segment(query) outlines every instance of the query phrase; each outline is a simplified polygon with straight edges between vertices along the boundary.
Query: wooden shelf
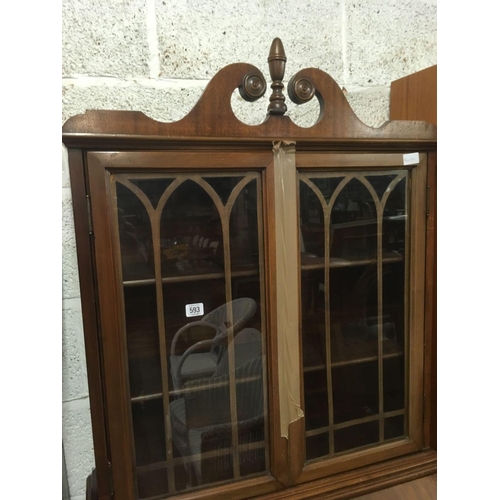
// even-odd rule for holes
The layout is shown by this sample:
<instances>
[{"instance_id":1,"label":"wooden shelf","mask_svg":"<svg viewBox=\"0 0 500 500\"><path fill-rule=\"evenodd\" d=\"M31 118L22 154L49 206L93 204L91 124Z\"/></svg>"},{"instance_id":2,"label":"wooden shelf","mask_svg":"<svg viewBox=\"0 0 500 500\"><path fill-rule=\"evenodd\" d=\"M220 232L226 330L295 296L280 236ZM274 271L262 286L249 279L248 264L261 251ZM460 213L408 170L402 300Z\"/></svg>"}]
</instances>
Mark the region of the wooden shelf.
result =
<instances>
[{"instance_id":1,"label":"wooden shelf","mask_svg":"<svg viewBox=\"0 0 500 500\"><path fill-rule=\"evenodd\" d=\"M337 430L365 423L387 418L404 415L406 410L404 409L401 409L392 411L388 412L385 412L381 414L377 413L372 415L351 420L332 425L333 430ZM329 432L330 427L326 426L306 431L306 437L314 436L315 435Z\"/></svg>"},{"instance_id":2,"label":"wooden shelf","mask_svg":"<svg viewBox=\"0 0 500 500\"><path fill-rule=\"evenodd\" d=\"M337 258L330 258L329 269L336 268L353 267L369 265L377 265L377 258L354 260L349 260ZM325 267L324 257L302 257L301 271L307 271L321 269ZM386 256L382 258L382 263L387 263L402 262L405 258L400 254L394 253L394 256Z\"/></svg>"},{"instance_id":3,"label":"wooden shelf","mask_svg":"<svg viewBox=\"0 0 500 500\"><path fill-rule=\"evenodd\" d=\"M229 387L229 382L220 382L209 386L191 387L185 389L173 390L169 392L169 397L176 397L195 392L201 392L205 390L216 388L225 387ZM150 394L132 397L131 398L131 403L140 403L153 400L160 399L163 397L163 393L153 393L155 394ZM235 380L236 384L254 382L262 379L262 377L256 376L248 377Z\"/></svg>"},{"instance_id":4,"label":"wooden shelf","mask_svg":"<svg viewBox=\"0 0 500 500\"><path fill-rule=\"evenodd\" d=\"M371 356L349 360L337 361L332 362L330 366L333 368L352 365L376 361L377 361L379 356L375 355ZM326 364L320 364L316 365L304 367L303 372L306 373L326 369ZM382 356L383 360L403 356L404 354L401 350L401 352L390 353Z\"/></svg>"},{"instance_id":5,"label":"wooden shelf","mask_svg":"<svg viewBox=\"0 0 500 500\"><path fill-rule=\"evenodd\" d=\"M222 279L226 276L224 272L220 272L216 273L206 273L185 275L171 276L162 278L162 283L165 284L178 283L218 279ZM137 280L129 280L123 281L123 287L132 287L150 285L154 285L157 281L153 278L149 279ZM259 272L256 268L248 270L235 271L231 273L231 278L258 276Z\"/></svg>"}]
</instances>

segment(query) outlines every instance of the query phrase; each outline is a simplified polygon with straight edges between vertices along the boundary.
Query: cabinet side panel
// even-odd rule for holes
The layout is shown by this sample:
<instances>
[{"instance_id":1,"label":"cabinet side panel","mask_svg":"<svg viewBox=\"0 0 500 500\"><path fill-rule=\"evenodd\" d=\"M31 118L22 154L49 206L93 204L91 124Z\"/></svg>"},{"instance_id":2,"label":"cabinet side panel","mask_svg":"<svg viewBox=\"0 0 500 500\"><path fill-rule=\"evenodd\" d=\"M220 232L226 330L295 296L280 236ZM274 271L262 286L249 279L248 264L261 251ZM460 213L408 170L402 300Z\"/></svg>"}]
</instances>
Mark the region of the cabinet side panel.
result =
<instances>
[{"instance_id":1,"label":"cabinet side panel","mask_svg":"<svg viewBox=\"0 0 500 500\"><path fill-rule=\"evenodd\" d=\"M428 191L427 243L426 252L426 289L425 312L425 385L424 389L426 396L424 439L424 445L433 449L437 449L437 216L436 212L437 202L437 173L436 152L430 152L428 156L428 177L427 181Z\"/></svg>"},{"instance_id":2,"label":"cabinet side panel","mask_svg":"<svg viewBox=\"0 0 500 500\"><path fill-rule=\"evenodd\" d=\"M111 498L111 486L108 474L108 446L106 436L106 427L105 410L101 372L101 366L99 340L98 332L93 267L93 249L87 213L86 188L83 152L78 149L70 149L68 153L77 248L77 253L84 329L86 357L94 449L99 498L105 500Z\"/></svg>"},{"instance_id":3,"label":"cabinet side panel","mask_svg":"<svg viewBox=\"0 0 500 500\"><path fill-rule=\"evenodd\" d=\"M418 120L425 121L437 126L437 65L431 67L395 81L391 83L390 116L390 120Z\"/></svg>"}]
</instances>

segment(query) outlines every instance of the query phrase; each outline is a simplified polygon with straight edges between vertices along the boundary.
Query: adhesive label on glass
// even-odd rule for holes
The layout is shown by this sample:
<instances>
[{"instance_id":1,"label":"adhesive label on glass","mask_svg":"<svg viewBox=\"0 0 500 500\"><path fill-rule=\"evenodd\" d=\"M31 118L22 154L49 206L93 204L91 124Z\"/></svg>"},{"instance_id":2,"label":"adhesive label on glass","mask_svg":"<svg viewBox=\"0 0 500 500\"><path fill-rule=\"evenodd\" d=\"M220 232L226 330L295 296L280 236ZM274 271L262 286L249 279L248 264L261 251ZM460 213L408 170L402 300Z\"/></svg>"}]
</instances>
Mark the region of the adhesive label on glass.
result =
<instances>
[{"instance_id":1,"label":"adhesive label on glass","mask_svg":"<svg viewBox=\"0 0 500 500\"><path fill-rule=\"evenodd\" d=\"M204 308L203 303L197 303L193 304L189 304L185 306L186 313L186 317L190 317L203 316L204 314Z\"/></svg>"},{"instance_id":2,"label":"adhesive label on glass","mask_svg":"<svg viewBox=\"0 0 500 500\"><path fill-rule=\"evenodd\" d=\"M414 153L404 154L403 157L403 162L405 166L408 165L414 165L419 163L419 154L420 153L416 152Z\"/></svg>"}]
</instances>

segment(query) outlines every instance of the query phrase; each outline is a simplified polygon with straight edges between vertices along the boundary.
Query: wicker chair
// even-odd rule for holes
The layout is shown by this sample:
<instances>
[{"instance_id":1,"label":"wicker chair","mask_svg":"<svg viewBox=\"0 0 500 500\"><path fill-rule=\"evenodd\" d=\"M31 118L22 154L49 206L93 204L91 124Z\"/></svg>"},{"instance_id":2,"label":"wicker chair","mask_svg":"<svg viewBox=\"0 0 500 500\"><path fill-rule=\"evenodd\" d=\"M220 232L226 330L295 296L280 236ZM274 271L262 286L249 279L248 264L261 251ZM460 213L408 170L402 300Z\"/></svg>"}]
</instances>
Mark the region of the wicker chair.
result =
<instances>
[{"instance_id":1,"label":"wicker chair","mask_svg":"<svg viewBox=\"0 0 500 500\"><path fill-rule=\"evenodd\" d=\"M184 396L172 402L170 408L173 442L182 456L191 458L185 465L191 486L232 478L232 455L231 451L232 433L229 375L228 351L226 350L212 377L188 382L183 385ZM244 445L264 441L264 413L261 338L260 332L250 327L241 331L234 339L237 421L238 441L240 448L240 469L242 475L265 470L264 447L249 447L247 451ZM208 458L199 455L210 451Z\"/></svg>"},{"instance_id":2,"label":"wicker chair","mask_svg":"<svg viewBox=\"0 0 500 500\"><path fill-rule=\"evenodd\" d=\"M233 327L233 335L237 334L255 314L258 305L252 298L240 298L219 307L207 314L200 320L188 323L177 331L172 341L170 353L170 364L174 390L180 389L185 381L209 377L214 374L216 367L227 347L227 336L230 325L227 320L229 307L232 307ZM208 327L213 329L214 333L213 338L200 341L191 346L181 354L176 354L177 343L195 327Z\"/></svg>"}]
</instances>

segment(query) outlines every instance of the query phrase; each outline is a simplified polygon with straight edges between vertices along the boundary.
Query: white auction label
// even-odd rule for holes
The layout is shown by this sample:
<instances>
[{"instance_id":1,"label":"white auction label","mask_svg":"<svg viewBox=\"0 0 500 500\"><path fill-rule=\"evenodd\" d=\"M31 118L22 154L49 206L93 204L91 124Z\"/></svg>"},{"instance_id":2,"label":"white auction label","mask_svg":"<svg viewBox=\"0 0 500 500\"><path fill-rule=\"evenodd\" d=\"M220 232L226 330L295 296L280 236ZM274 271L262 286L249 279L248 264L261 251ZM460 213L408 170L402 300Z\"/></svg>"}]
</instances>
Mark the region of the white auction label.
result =
<instances>
[{"instance_id":1,"label":"white auction label","mask_svg":"<svg viewBox=\"0 0 500 500\"><path fill-rule=\"evenodd\" d=\"M204 307L203 303L197 303L193 304L189 304L185 306L186 313L186 317L193 317L200 316L204 315Z\"/></svg>"},{"instance_id":2,"label":"white auction label","mask_svg":"<svg viewBox=\"0 0 500 500\"><path fill-rule=\"evenodd\" d=\"M419 162L419 154L420 153L417 152L413 153L405 154L404 153L403 158L404 165L411 165L418 164Z\"/></svg>"}]
</instances>

